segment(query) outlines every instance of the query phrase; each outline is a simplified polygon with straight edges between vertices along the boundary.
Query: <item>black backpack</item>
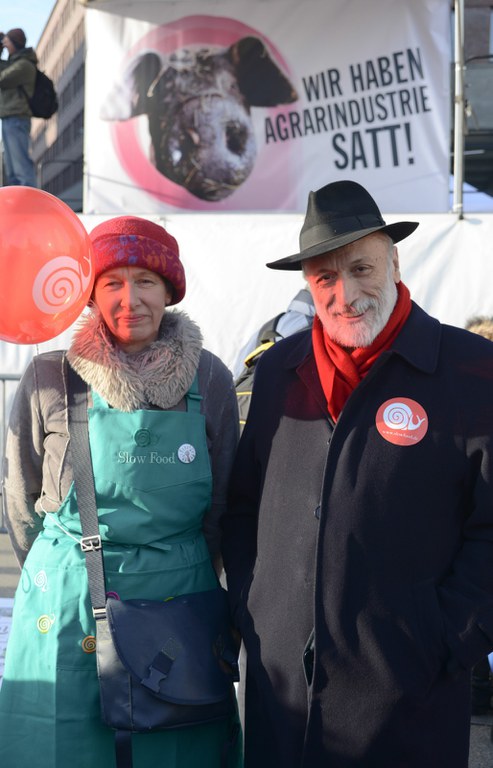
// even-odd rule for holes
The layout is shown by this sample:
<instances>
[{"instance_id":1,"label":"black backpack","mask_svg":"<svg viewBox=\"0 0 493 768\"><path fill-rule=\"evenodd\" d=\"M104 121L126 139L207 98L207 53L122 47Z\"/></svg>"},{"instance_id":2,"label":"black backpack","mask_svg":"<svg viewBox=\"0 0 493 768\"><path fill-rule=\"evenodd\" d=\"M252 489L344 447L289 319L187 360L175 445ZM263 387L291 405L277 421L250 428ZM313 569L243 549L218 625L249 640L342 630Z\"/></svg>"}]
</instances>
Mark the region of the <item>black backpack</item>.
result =
<instances>
[{"instance_id":1,"label":"black backpack","mask_svg":"<svg viewBox=\"0 0 493 768\"><path fill-rule=\"evenodd\" d=\"M47 119L51 117L58 109L58 97L52 80L43 72L36 67L36 75L34 92L32 97L28 97L25 90L21 85L21 88L29 104L33 117L37 117Z\"/></svg>"},{"instance_id":2,"label":"black backpack","mask_svg":"<svg viewBox=\"0 0 493 768\"><path fill-rule=\"evenodd\" d=\"M262 354L270 347L274 344L278 336L275 330L280 319L285 313L283 312L269 320L262 326L257 337L257 342L254 350L248 354L244 362L244 367L235 381L235 386L237 397L239 414L240 434L245 424L250 405L255 368L258 361Z\"/></svg>"}]
</instances>

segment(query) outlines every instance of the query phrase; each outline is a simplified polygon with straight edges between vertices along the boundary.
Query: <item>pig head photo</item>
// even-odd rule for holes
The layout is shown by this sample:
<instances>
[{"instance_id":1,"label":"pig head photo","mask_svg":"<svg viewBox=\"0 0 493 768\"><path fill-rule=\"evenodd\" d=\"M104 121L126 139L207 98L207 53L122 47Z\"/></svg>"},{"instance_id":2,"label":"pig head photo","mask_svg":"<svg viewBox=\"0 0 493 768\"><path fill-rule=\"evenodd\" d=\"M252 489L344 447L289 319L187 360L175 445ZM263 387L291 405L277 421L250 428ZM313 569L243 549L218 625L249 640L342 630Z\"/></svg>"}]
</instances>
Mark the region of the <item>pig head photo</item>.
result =
<instances>
[{"instance_id":1,"label":"pig head photo","mask_svg":"<svg viewBox=\"0 0 493 768\"><path fill-rule=\"evenodd\" d=\"M247 178L254 167L257 151L251 112L252 107L265 108L294 102L298 97L295 89L260 39L247 35L228 47L219 50L182 48L165 57L158 52L149 50L140 53L132 59L108 94L100 113L102 120L120 121L147 114L150 140L150 160L161 174L203 201L219 201L231 195Z\"/></svg>"}]
</instances>

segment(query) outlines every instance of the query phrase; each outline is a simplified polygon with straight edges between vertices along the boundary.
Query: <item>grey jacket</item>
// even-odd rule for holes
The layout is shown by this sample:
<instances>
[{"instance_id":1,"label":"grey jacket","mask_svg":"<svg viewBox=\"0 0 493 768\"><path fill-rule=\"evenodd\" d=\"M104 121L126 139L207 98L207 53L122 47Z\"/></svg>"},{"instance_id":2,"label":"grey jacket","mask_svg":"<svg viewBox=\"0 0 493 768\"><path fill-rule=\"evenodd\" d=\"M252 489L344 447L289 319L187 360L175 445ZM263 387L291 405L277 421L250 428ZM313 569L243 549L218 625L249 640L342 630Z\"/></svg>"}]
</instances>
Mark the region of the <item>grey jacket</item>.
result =
<instances>
[{"instance_id":1,"label":"grey jacket","mask_svg":"<svg viewBox=\"0 0 493 768\"><path fill-rule=\"evenodd\" d=\"M17 559L22 565L34 540L42 528L44 514L57 512L67 494L73 479L67 421L67 392L64 367L66 357L78 374L113 406L125 411L148 407L185 411L185 396L197 372L202 410L206 420L206 430L213 480L211 508L204 521L204 531L213 560L218 561L218 521L225 509L227 484L238 438L238 421L236 396L230 371L215 355L203 349L200 331L192 321L181 312L167 311L162 325L160 339L143 352L133 356L126 355L113 346L104 325L96 314L85 319L68 352L57 351L45 353L35 357L28 367L18 387L14 401L7 435L3 481L3 499L7 525Z\"/></svg>"},{"instance_id":2,"label":"grey jacket","mask_svg":"<svg viewBox=\"0 0 493 768\"><path fill-rule=\"evenodd\" d=\"M0 118L16 116L21 117L31 117L32 114L25 94L22 89L23 87L30 98L33 94L36 75L37 56L33 48L23 48L12 55L6 60L0 60Z\"/></svg>"}]
</instances>

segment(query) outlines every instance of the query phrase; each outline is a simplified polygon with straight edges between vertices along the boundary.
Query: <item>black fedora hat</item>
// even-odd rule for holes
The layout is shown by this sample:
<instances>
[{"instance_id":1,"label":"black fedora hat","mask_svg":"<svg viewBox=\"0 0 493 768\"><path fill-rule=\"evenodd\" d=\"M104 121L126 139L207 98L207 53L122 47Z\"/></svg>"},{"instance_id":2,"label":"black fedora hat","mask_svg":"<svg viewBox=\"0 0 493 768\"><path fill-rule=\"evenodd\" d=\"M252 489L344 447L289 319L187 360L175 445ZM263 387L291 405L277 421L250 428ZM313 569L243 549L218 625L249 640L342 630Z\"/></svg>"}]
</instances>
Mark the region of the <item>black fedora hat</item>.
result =
<instances>
[{"instance_id":1,"label":"black fedora hat","mask_svg":"<svg viewBox=\"0 0 493 768\"><path fill-rule=\"evenodd\" d=\"M301 269L301 261L332 251L349 244L375 232L387 233L395 243L410 235L418 226L417 222L398 222L391 224L386 224L375 201L363 186L353 181L346 180L331 183L314 192L310 192L305 220L300 233L300 252L290 256L268 263L267 267L274 269L289 270Z\"/></svg>"}]
</instances>

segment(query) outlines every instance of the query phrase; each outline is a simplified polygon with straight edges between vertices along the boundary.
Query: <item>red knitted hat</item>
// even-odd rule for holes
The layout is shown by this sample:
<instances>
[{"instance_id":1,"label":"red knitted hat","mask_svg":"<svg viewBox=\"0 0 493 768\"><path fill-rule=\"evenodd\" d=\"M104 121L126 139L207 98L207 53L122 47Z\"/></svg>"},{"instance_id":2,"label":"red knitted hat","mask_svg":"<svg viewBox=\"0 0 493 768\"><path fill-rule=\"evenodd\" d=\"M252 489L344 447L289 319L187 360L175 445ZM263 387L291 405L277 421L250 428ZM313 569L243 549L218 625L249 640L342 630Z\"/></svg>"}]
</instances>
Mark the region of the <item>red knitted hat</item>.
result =
<instances>
[{"instance_id":1,"label":"red knitted hat","mask_svg":"<svg viewBox=\"0 0 493 768\"><path fill-rule=\"evenodd\" d=\"M90 236L93 245L95 260L95 278L108 269L125 266L139 266L159 274L167 280L173 289L173 296L170 304L176 304L183 299L186 289L186 282L184 269L179 257L178 242L163 227L146 219L129 216L121 216L106 221L98 225L91 231Z\"/></svg>"}]
</instances>

